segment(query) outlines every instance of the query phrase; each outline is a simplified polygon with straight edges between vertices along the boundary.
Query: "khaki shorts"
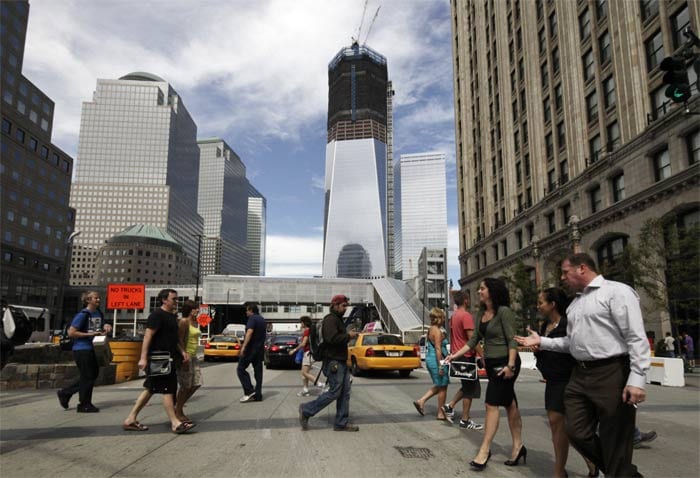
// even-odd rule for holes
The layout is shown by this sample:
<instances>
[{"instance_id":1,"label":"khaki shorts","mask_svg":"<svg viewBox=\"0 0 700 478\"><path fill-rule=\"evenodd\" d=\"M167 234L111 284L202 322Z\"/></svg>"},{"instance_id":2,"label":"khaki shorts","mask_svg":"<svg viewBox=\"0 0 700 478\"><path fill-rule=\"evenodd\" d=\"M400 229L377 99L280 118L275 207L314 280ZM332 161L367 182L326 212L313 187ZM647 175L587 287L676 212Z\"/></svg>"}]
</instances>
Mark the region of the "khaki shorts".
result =
<instances>
[{"instance_id":1,"label":"khaki shorts","mask_svg":"<svg viewBox=\"0 0 700 478\"><path fill-rule=\"evenodd\" d=\"M195 355L191 355L188 364L181 364L177 371L177 379L179 387L185 389L199 387L203 384L200 364Z\"/></svg>"},{"instance_id":2,"label":"khaki shorts","mask_svg":"<svg viewBox=\"0 0 700 478\"><path fill-rule=\"evenodd\" d=\"M311 367L314 362L310 352L306 351L303 356L302 362L302 366L307 366Z\"/></svg>"}]
</instances>

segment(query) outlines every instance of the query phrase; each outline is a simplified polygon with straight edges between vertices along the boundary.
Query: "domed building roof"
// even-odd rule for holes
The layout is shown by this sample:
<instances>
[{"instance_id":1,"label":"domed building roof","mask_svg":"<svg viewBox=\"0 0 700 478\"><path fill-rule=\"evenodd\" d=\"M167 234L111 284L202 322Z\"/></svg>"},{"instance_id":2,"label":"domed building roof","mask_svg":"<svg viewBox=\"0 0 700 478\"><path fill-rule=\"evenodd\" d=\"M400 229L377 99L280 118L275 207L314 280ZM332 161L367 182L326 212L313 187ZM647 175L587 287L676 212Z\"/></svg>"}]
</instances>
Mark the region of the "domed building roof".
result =
<instances>
[{"instance_id":1,"label":"domed building roof","mask_svg":"<svg viewBox=\"0 0 700 478\"><path fill-rule=\"evenodd\" d=\"M118 79L121 80L147 81L165 82L165 80L151 73L145 72L132 72Z\"/></svg>"},{"instance_id":2,"label":"domed building roof","mask_svg":"<svg viewBox=\"0 0 700 478\"><path fill-rule=\"evenodd\" d=\"M129 227L108 239L106 244L116 244L135 241L176 248L181 250L182 246L166 231L154 225L138 224Z\"/></svg>"}]
</instances>

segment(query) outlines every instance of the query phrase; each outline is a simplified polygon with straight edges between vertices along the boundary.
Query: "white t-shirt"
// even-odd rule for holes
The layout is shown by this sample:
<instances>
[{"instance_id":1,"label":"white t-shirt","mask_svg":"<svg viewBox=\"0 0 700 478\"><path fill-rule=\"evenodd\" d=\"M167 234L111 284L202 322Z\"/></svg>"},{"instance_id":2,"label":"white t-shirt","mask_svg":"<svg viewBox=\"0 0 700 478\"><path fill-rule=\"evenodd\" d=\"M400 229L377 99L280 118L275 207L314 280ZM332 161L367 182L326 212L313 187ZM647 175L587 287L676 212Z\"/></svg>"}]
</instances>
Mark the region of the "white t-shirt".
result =
<instances>
[{"instance_id":1,"label":"white t-shirt","mask_svg":"<svg viewBox=\"0 0 700 478\"><path fill-rule=\"evenodd\" d=\"M669 351L674 351L674 345L675 341L673 337L671 336L666 336L664 340L666 345L666 350Z\"/></svg>"}]
</instances>

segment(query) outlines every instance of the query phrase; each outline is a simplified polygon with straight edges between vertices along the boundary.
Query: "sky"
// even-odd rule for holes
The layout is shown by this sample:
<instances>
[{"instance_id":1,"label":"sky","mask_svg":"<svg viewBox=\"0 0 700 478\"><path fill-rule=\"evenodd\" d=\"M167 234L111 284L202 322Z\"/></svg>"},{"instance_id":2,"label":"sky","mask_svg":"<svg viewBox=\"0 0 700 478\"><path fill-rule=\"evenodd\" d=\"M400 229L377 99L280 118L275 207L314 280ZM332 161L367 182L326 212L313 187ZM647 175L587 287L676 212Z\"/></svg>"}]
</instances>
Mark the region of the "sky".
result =
<instances>
[{"instance_id":1,"label":"sky","mask_svg":"<svg viewBox=\"0 0 700 478\"><path fill-rule=\"evenodd\" d=\"M245 165L248 179L267 199L266 276L320 276L322 259L325 150L328 91L327 67L334 55L357 36L365 0L31 0L23 73L55 102L53 142L76 159L82 102L91 100L97 79L116 79L131 72L144 71L165 78L178 93L198 127L198 138L221 137L236 151ZM442 150L447 156L446 190L448 213L448 274L456 286L459 276L452 75L450 11L448 0L368 0L360 40L387 58L389 77L394 87L394 155ZM370 32L369 25L378 7L379 12Z\"/></svg>"}]
</instances>

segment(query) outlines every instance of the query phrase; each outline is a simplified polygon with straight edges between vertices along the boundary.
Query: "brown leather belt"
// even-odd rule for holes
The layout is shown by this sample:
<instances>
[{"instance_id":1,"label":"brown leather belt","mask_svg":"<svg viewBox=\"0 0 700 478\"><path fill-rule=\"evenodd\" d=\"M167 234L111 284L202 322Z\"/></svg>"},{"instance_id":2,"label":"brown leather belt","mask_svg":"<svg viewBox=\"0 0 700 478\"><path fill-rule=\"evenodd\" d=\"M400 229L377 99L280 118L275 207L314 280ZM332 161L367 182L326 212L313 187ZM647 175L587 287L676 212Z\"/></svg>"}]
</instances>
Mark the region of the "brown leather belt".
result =
<instances>
[{"instance_id":1,"label":"brown leather belt","mask_svg":"<svg viewBox=\"0 0 700 478\"><path fill-rule=\"evenodd\" d=\"M626 354L597 360L587 361L577 361L577 363L581 368L586 369L590 369L599 367L615 363L623 363L629 361L629 355Z\"/></svg>"}]
</instances>

